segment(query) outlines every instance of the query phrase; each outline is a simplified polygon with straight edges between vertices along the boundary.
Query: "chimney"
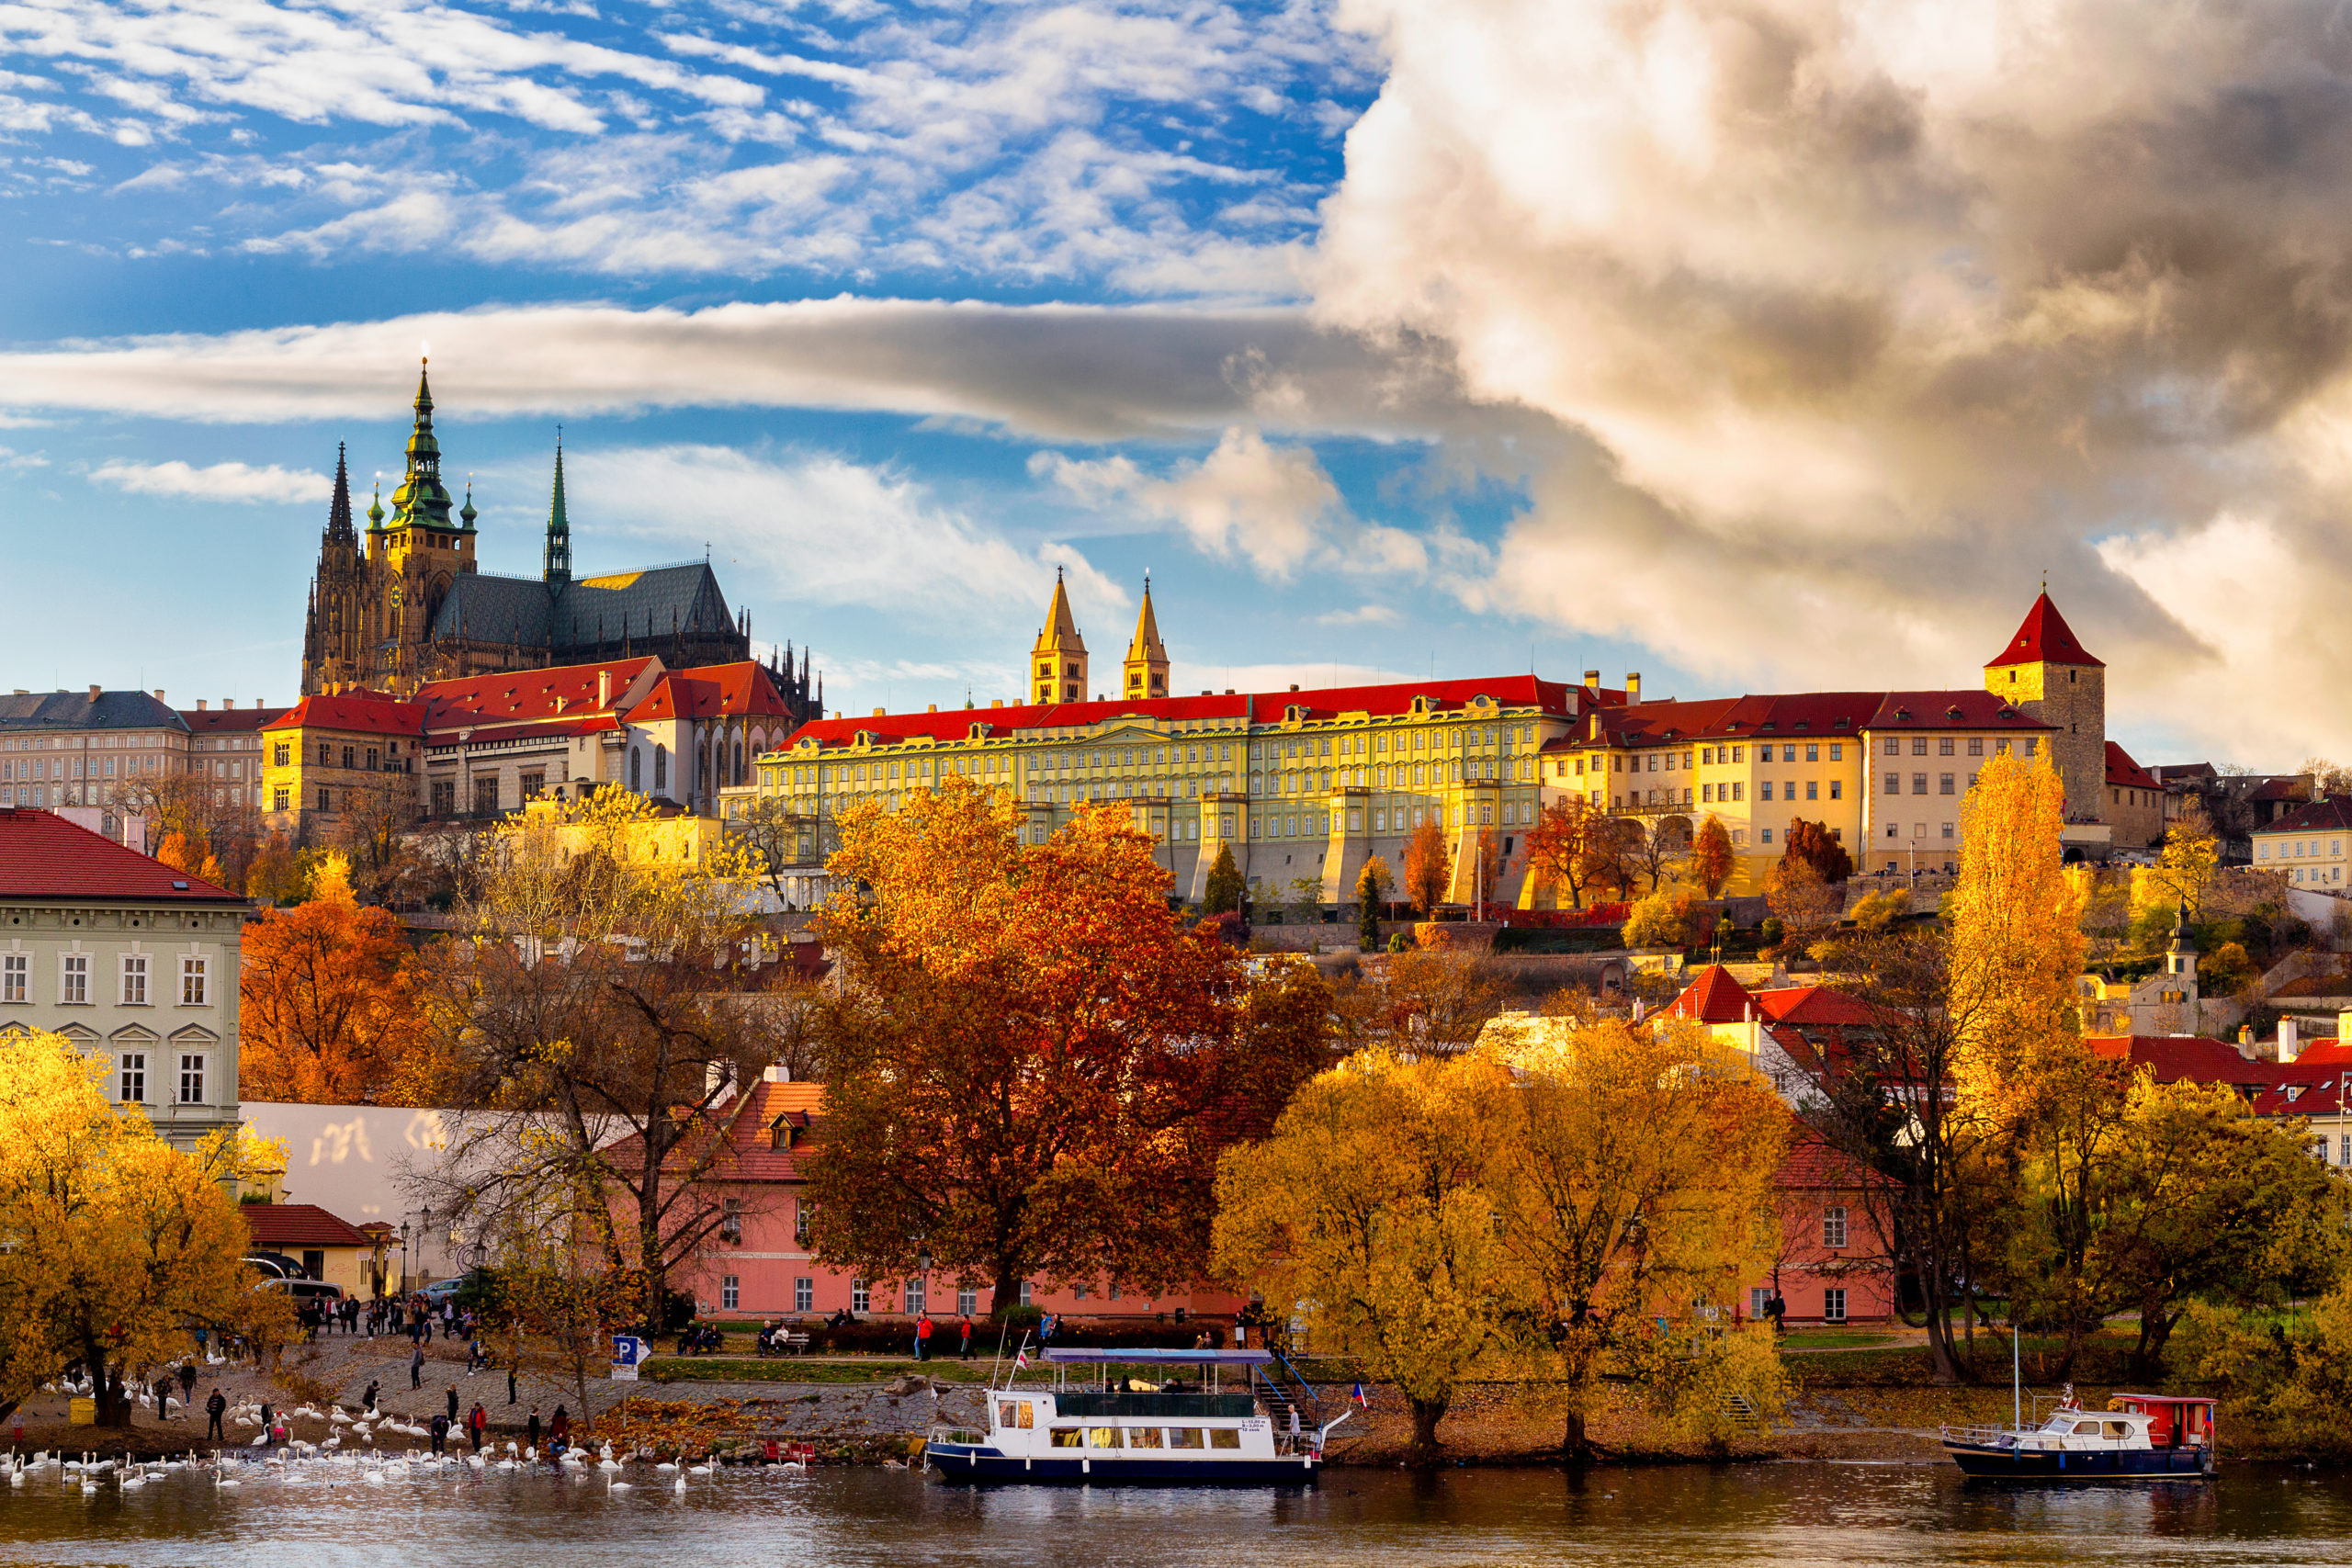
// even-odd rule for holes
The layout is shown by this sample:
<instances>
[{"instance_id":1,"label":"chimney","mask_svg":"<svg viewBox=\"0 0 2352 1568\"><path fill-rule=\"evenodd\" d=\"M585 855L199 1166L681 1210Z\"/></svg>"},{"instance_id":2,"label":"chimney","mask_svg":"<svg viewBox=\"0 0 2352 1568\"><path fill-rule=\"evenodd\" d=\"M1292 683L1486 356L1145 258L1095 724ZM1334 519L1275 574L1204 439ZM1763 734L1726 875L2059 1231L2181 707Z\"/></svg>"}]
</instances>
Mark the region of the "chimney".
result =
<instances>
[{"instance_id":1,"label":"chimney","mask_svg":"<svg viewBox=\"0 0 2352 1568\"><path fill-rule=\"evenodd\" d=\"M2339 1045L2352 1043L2352 1010L2338 1012L2336 1026L2336 1041Z\"/></svg>"},{"instance_id":2,"label":"chimney","mask_svg":"<svg viewBox=\"0 0 2352 1568\"><path fill-rule=\"evenodd\" d=\"M1597 694L1600 689L1601 672L1596 669L1584 671L1584 684L1587 691Z\"/></svg>"},{"instance_id":3,"label":"chimney","mask_svg":"<svg viewBox=\"0 0 2352 1568\"><path fill-rule=\"evenodd\" d=\"M157 703L164 703L165 696L165 690L158 688L154 690L153 694ZM19 694L23 694L20 691Z\"/></svg>"},{"instance_id":4,"label":"chimney","mask_svg":"<svg viewBox=\"0 0 2352 1568\"><path fill-rule=\"evenodd\" d=\"M927 712L936 714L939 710L938 705L933 703L927 705Z\"/></svg>"},{"instance_id":5,"label":"chimney","mask_svg":"<svg viewBox=\"0 0 2352 1568\"><path fill-rule=\"evenodd\" d=\"M2301 1052L2298 1037L2298 1020L2292 1016L2281 1017L2278 1027L2277 1044L2277 1061L2282 1066L2294 1064Z\"/></svg>"},{"instance_id":6,"label":"chimney","mask_svg":"<svg viewBox=\"0 0 2352 1568\"><path fill-rule=\"evenodd\" d=\"M1289 691L1295 692L1299 690L1299 684L1295 682L1289 683Z\"/></svg>"},{"instance_id":7,"label":"chimney","mask_svg":"<svg viewBox=\"0 0 2352 1568\"><path fill-rule=\"evenodd\" d=\"M1636 671L1629 671L1625 678L1626 701L1629 705L1638 703L1640 699L1640 674Z\"/></svg>"},{"instance_id":8,"label":"chimney","mask_svg":"<svg viewBox=\"0 0 2352 1568\"><path fill-rule=\"evenodd\" d=\"M197 711L201 712L208 711L208 699L197 699Z\"/></svg>"},{"instance_id":9,"label":"chimney","mask_svg":"<svg viewBox=\"0 0 2352 1568\"><path fill-rule=\"evenodd\" d=\"M94 683L87 688L89 699L92 703L97 702L101 695L101 686Z\"/></svg>"},{"instance_id":10,"label":"chimney","mask_svg":"<svg viewBox=\"0 0 2352 1568\"><path fill-rule=\"evenodd\" d=\"M877 706L872 710L871 716L877 717L887 716L887 708Z\"/></svg>"},{"instance_id":11,"label":"chimney","mask_svg":"<svg viewBox=\"0 0 2352 1568\"><path fill-rule=\"evenodd\" d=\"M597 705L599 709L610 708L612 703L611 672L608 669L599 669L597 676Z\"/></svg>"}]
</instances>

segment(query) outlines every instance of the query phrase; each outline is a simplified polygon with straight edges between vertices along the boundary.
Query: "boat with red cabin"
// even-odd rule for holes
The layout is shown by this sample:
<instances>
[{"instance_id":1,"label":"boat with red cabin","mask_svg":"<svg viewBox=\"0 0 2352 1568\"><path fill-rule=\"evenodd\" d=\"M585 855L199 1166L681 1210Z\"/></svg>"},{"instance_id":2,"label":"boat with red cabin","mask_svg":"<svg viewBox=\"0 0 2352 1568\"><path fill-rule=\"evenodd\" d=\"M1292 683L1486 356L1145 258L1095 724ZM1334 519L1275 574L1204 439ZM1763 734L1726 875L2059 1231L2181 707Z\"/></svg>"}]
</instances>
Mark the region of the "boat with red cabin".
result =
<instances>
[{"instance_id":1,"label":"boat with red cabin","mask_svg":"<svg viewBox=\"0 0 2352 1568\"><path fill-rule=\"evenodd\" d=\"M2063 1482L2120 1480L2203 1480L2213 1475L2216 1449L2215 1401L2211 1398L2126 1393L2113 1394L2107 1411L2085 1411L2070 1393L2049 1417L2038 1427L1943 1427L1942 1438L1946 1450L1967 1476L2007 1481Z\"/></svg>"}]
</instances>

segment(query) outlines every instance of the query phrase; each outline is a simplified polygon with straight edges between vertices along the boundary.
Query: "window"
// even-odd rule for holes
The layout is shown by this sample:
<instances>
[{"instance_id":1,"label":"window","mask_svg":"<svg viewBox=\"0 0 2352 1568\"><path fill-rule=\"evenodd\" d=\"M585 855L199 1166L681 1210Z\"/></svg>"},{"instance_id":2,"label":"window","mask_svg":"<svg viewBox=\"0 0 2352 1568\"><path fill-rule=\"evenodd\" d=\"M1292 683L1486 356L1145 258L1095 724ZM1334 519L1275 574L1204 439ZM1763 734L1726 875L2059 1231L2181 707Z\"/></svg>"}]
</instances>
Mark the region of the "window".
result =
<instances>
[{"instance_id":1,"label":"window","mask_svg":"<svg viewBox=\"0 0 2352 1568\"><path fill-rule=\"evenodd\" d=\"M1761 781L1759 784L1759 801L1769 801L1774 798L1772 781Z\"/></svg>"},{"instance_id":2,"label":"window","mask_svg":"<svg viewBox=\"0 0 2352 1568\"><path fill-rule=\"evenodd\" d=\"M88 1001L89 956L85 954L70 953L62 956L59 1003L65 1005L86 1005Z\"/></svg>"},{"instance_id":3,"label":"window","mask_svg":"<svg viewBox=\"0 0 2352 1568\"><path fill-rule=\"evenodd\" d=\"M1823 1245L1827 1249L1843 1249L1848 1244L1848 1211L1842 1204L1825 1207L1822 1223Z\"/></svg>"},{"instance_id":4,"label":"window","mask_svg":"<svg viewBox=\"0 0 2352 1568\"><path fill-rule=\"evenodd\" d=\"M1811 800L1819 799L1819 785L1818 781L1808 780L1805 784L1806 799Z\"/></svg>"},{"instance_id":5,"label":"window","mask_svg":"<svg viewBox=\"0 0 2352 1568\"><path fill-rule=\"evenodd\" d=\"M904 1286L903 1310L907 1314L919 1315L927 1311L927 1281L919 1276L909 1280Z\"/></svg>"},{"instance_id":6,"label":"window","mask_svg":"<svg viewBox=\"0 0 2352 1568\"><path fill-rule=\"evenodd\" d=\"M1166 1428L1167 1446L1171 1449L1182 1449L1198 1450L1203 1448L1203 1430L1199 1428L1182 1427Z\"/></svg>"},{"instance_id":7,"label":"window","mask_svg":"<svg viewBox=\"0 0 2352 1568\"><path fill-rule=\"evenodd\" d=\"M119 1100L125 1103L143 1102L145 1096L145 1075L147 1059L144 1052L128 1052L120 1056L119 1074Z\"/></svg>"},{"instance_id":8,"label":"window","mask_svg":"<svg viewBox=\"0 0 2352 1568\"><path fill-rule=\"evenodd\" d=\"M345 745L342 749L342 767L347 770L353 769L355 765L355 748L350 745Z\"/></svg>"},{"instance_id":9,"label":"window","mask_svg":"<svg viewBox=\"0 0 2352 1568\"><path fill-rule=\"evenodd\" d=\"M732 1274L722 1276L720 1300L722 1309L731 1311L738 1309L740 1303L740 1277Z\"/></svg>"},{"instance_id":10,"label":"window","mask_svg":"<svg viewBox=\"0 0 2352 1568\"><path fill-rule=\"evenodd\" d=\"M526 801L539 798L546 794L546 773L542 771L524 772L520 776L520 789L522 798Z\"/></svg>"},{"instance_id":11,"label":"window","mask_svg":"<svg viewBox=\"0 0 2352 1568\"><path fill-rule=\"evenodd\" d=\"M869 1282L861 1279L853 1279L851 1285L851 1310L854 1313L865 1313L871 1311Z\"/></svg>"},{"instance_id":12,"label":"window","mask_svg":"<svg viewBox=\"0 0 2352 1568\"><path fill-rule=\"evenodd\" d=\"M1022 1280L1019 1286L1019 1304L1025 1307L1032 1304L1033 1291L1033 1281Z\"/></svg>"},{"instance_id":13,"label":"window","mask_svg":"<svg viewBox=\"0 0 2352 1568\"><path fill-rule=\"evenodd\" d=\"M1115 1427L1093 1427L1087 1429L1087 1448L1102 1450L1114 1449L1118 1447L1119 1428Z\"/></svg>"},{"instance_id":14,"label":"window","mask_svg":"<svg viewBox=\"0 0 2352 1568\"><path fill-rule=\"evenodd\" d=\"M1955 750L1954 739L1948 737L1939 739L1939 755L1947 757L1954 755Z\"/></svg>"},{"instance_id":15,"label":"window","mask_svg":"<svg viewBox=\"0 0 2352 1568\"><path fill-rule=\"evenodd\" d=\"M1239 1446L1239 1431L1234 1427L1208 1428L1209 1447L1214 1450L1238 1450Z\"/></svg>"},{"instance_id":16,"label":"window","mask_svg":"<svg viewBox=\"0 0 2352 1568\"><path fill-rule=\"evenodd\" d=\"M1808 743L1805 748L1805 761L1819 761L1819 745L1815 743Z\"/></svg>"},{"instance_id":17,"label":"window","mask_svg":"<svg viewBox=\"0 0 2352 1568\"><path fill-rule=\"evenodd\" d=\"M28 1001L29 959L28 954L13 953L0 956L0 1002L22 1003Z\"/></svg>"},{"instance_id":18,"label":"window","mask_svg":"<svg viewBox=\"0 0 2352 1568\"><path fill-rule=\"evenodd\" d=\"M740 1245L742 1239L741 1200L730 1197L724 1200L722 1214L719 1224L719 1233L723 1240Z\"/></svg>"},{"instance_id":19,"label":"window","mask_svg":"<svg viewBox=\"0 0 2352 1568\"><path fill-rule=\"evenodd\" d=\"M1834 779L1828 782L1828 798L1835 800L1842 798L1842 781Z\"/></svg>"},{"instance_id":20,"label":"window","mask_svg":"<svg viewBox=\"0 0 2352 1568\"><path fill-rule=\"evenodd\" d=\"M795 1237L797 1242L804 1245L808 1241L812 1206L808 1200L797 1198L794 1201L795 1211Z\"/></svg>"},{"instance_id":21,"label":"window","mask_svg":"<svg viewBox=\"0 0 2352 1568\"><path fill-rule=\"evenodd\" d=\"M1884 786L1883 793L1890 795L1895 795L1901 794L1901 777L1899 773L1891 773L1884 774Z\"/></svg>"},{"instance_id":22,"label":"window","mask_svg":"<svg viewBox=\"0 0 2352 1568\"><path fill-rule=\"evenodd\" d=\"M1980 757L1984 755L1984 739L1980 737L1970 737L1967 742L1967 754L1973 757Z\"/></svg>"},{"instance_id":23,"label":"window","mask_svg":"<svg viewBox=\"0 0 2352 1568\"><path fill-rule=\"evenodd\" d=\"M325 787L320 787L317 792L317 809L322 812L328 812L332 810L330 791Z\"/></svg>"},{"instance_id":24,"label":"window","mask_svg":"<svg viewBox=\"0 0 2352 1568\"><path fill-rule=\"evenodd\" d=\"M1751 1318L1759 1320L1766 1317L1771 1296L1771 1290L1767 1287L1752 1287L1749 1292L1748 1314Z\"/></svg>"},{"instance_id":25,"label":"window","mask_svg":"<svg viewBox=\"0 0 2352 1568\"><path fill-rule=\"evenodd\" d=\"M122 957L119 984L119 1003L126 1006L146 1006L148 998L149 958L143 954L127 954Z\"/></svg>"},{"instance_id":26,"label":"window","mask_svg":"<svg viewBox=\"0 0 2352 1568\"><path fill-rule=\"evenodd\" d=\"M274 765L283 767L290 764L290 747L283 742L274 746L272 755Z\"/></svg>"},{"instance_id":27,"label":"window","mask_svg":"<svg viewBox=\"0 0 2352 1568\"><path fill-rule=\"evenodd\" d=\"M1127 1446L1131 1449L1158 1449L1162 1447L1161 1429L1156 1427L1136 1427L1125 1428Z\"/></svg>"},{"instance_id":28,"label":"window","mask_svg":"<svg viewBox=\"0 0 2352 1568\"><path fill-rule=\"evenodd\" d=\"M1912 774L1912 792L1913 795L1926 795L1928 792L1928 776L1923 773Z\"/></svg>"},{"instance_id":29,"label":"window","mask_svg":"<svg viewBox=\"0 0 2352 1568\"><path fill-rule=\"evenodd\" d=\"M1823 1318L1825 1323L1842 1323L1846 1321L1847 1292L1844 1288L1830 1288L1824 1291Z\"/></svg>"},{"instance_id":30,"label":"window","mask_svg":"<svg viewBox=\"0 0 2352 1568\"><path fill-rule=\"evenodd\" d=\"M1940 837L1945 840L1949 841L1954 840L1956 836L1956 824L1947 821L1941 824L1941 830Z\"/></svg>"},{"instance_id":31,"label":"window","mask_svg":"<svg viewBox=\"0 0 2352 1568\"><path fill-rule=\"evenodd\" d=\"M960 1315L970 1316L978 1311L978 1292L976 1288L962 1287L957 1290L956 1310Z\"/></svg>"},{"instance_id":32,"label":"window","mask_svg":"<svg viewBox=\"0 0 2352 1568\"><path fill-rule=\"evenodd\" d=\"M1056 1427L1049 1430L1049 1446L1057 1448L1082 1448L1084 1444L1085 1430L1081 1427Z\"/></svg>"},{"instance_id":33,"label":"window","mask_svg":"<svg viewBox=\"0 0 2352 1568\"><path fill-rule=\"evenodd\" d=\"M323 766L332 764L332 748L329 743L322 741L319 747L319 763Z\"/></svg>"},{"instance_id":34,"label":"window","mask_svg":"<svg viewBox=\"0 0 2352 1568\"><path fill-rule=\"evenodd\" d=\"M795 1277L793 1288L794 1312L804 1314L813 1311L813 1277Z\"/></svg>"},{"instance_id":35,"label":"window","mask_svg":"<svg viewBox=\"0 0 2352 1568\"><path fill-rule=\"evenodd\" d=\"M495 815L499 808L499 778L494 774L475 777L472 782L472 811L479 816Z\"/></svg>"},{"instance_id":36,"label":"window","mask_svg":"<svg viewBox=\"0 0 2352 1568\"><path fill-rule=\"evenodd\" d=\"M272 796L272 810L283 813L290 808L290 790L283 787L274 789Z\"/></svg>"},{"instance_id":37,"label":"window","mask_svg":"<svg viewBox=\"0 0 2352 1568\"><path fill-rule=\"evenodd\" d=\"M2352 1167L2352 1133L2339 1134L2338 1165Z\"/></svg>"},{"instance_id":38,"label":"window","mask_svg":"<svg viewBox=\"0 0 2352 1568\"><path fill-rule=\"evenodd\" d=\"M1891 757L1901 755L1901 742L1899 738L1889 737L1885 739L1883 747L1884 755Z\"/></svg>"},{"instance_id":39,"label":"window","mask_svg":"<svg viewBox=\"0 0 2352 1568\"><path fill-rule=\"evenodd\" d=\"M658 791L666 788L669 759L666 746L657 745L654 751L654 788Z\"/></svg>"}]
</instances>

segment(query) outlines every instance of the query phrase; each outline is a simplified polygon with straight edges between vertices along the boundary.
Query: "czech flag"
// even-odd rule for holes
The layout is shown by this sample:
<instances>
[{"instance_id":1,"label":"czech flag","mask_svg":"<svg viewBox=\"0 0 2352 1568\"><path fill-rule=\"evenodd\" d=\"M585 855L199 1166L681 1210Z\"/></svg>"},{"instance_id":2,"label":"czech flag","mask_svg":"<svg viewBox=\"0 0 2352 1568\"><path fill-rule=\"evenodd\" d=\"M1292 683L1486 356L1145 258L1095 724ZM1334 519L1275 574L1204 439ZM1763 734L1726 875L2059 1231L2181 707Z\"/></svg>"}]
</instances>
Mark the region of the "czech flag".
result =
<instances>
[{"instance_id":1,"label":"czech flag","mask_svg":"<svg viewBox=\"0 0 2352 1568\"><path fill-rule=\"evenodd\" d=\"M1363 1384L1359 1382L1353 1385L1351 1397L1356 1404L1368 1409L1368 1397Z\"/></svg>"}]
</instances>

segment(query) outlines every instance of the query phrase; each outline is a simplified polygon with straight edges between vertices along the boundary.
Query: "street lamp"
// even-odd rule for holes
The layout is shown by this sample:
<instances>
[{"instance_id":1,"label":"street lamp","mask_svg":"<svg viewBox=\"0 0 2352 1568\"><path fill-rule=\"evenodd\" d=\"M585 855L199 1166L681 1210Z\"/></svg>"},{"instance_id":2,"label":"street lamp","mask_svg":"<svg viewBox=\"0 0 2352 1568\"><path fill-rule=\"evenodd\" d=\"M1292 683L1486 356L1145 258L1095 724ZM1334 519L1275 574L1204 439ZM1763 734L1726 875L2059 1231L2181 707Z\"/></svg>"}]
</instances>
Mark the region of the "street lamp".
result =
<instances>
[{"instance_id":1,"label":"street lamp","mask_svg":"<svg viewBox=\"0 0 2352 1568\"><path fill-rule=\"evenodd\" d=\"M400 1227L402 1253L402 1265L401 1292L404 1297L410 1290L409 1245L411 1227L409 1222L403 1220Z\"/></svg>"},{"instance_id":2,"label":"street lamp","mask_svg":"<svg viewBox=\"0 0 2352 1568\"><path fill-rule=\"evenodd\" d=\"M419 1272L423 1270L434 1221L433 1212L428 1204L421 1210L417 1244Z\"/></svg>"}]
</instances>

